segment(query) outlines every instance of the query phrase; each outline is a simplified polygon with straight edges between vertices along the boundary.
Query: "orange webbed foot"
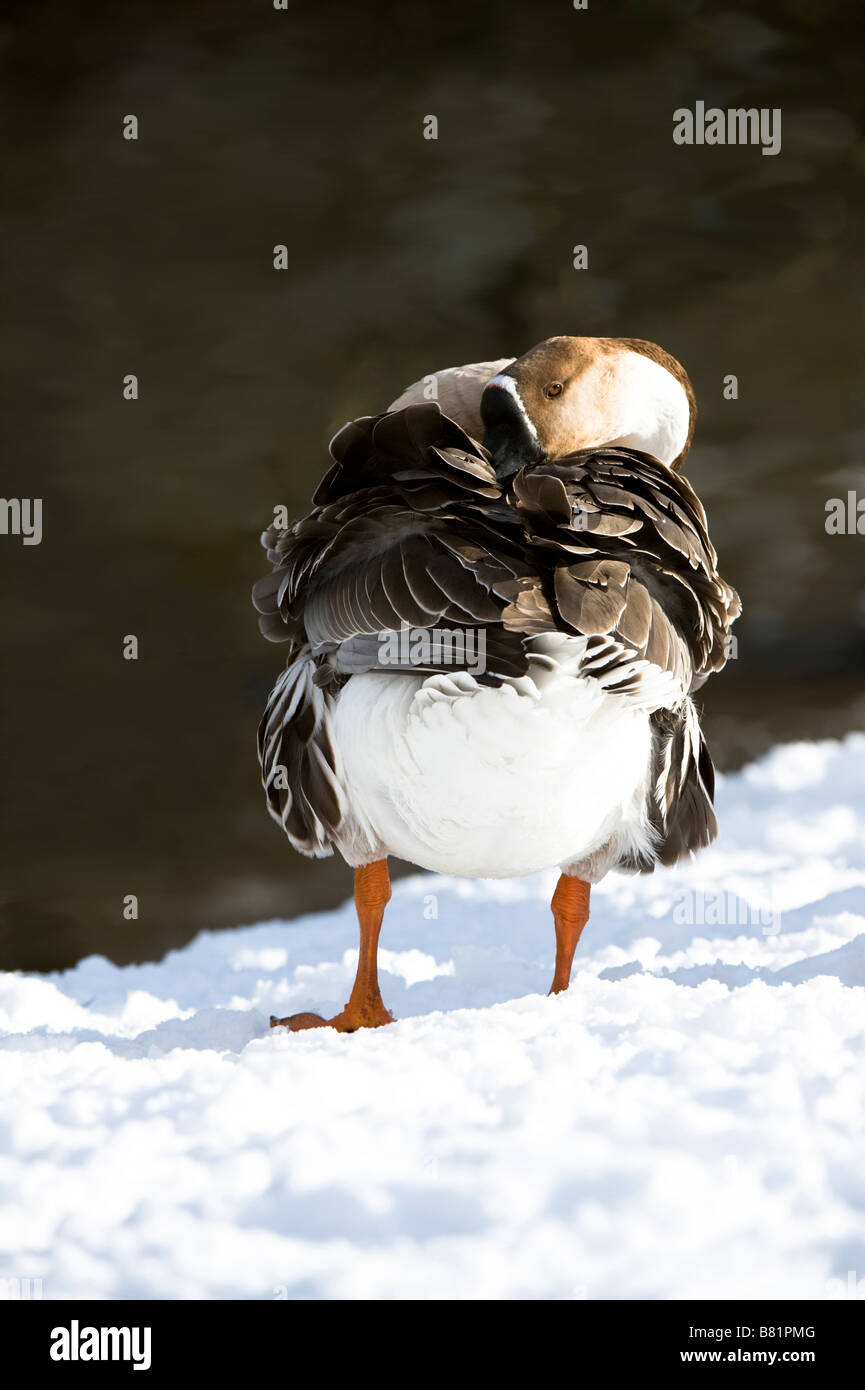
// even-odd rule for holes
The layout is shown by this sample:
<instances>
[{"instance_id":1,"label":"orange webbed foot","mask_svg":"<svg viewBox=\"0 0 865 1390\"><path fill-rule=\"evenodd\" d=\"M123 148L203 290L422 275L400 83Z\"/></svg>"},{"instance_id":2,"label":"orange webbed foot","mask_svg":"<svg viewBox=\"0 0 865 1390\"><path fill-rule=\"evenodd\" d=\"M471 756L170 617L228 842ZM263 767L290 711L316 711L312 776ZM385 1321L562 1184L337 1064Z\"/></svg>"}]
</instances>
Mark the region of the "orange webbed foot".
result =
<instances>
[{"instance_id":1,"label":"orange webbed foot","mask_svg":"<svg viewBox=\"0 0 865 1390\"><path fill-rule=\"evenodd\" d=\"M293 1031L303 1031L308 1029L330 1027L340 1032L351 1033L363 1028L377 1028L396 1021L380 999L368 1001L361 1005L350 1002L341 1012L330 1019L326 1019L319 1015L311 1012L298 1013L281 1019L270 1016L270 1028L284 1026Z\"/></svg>"}]
</instances>

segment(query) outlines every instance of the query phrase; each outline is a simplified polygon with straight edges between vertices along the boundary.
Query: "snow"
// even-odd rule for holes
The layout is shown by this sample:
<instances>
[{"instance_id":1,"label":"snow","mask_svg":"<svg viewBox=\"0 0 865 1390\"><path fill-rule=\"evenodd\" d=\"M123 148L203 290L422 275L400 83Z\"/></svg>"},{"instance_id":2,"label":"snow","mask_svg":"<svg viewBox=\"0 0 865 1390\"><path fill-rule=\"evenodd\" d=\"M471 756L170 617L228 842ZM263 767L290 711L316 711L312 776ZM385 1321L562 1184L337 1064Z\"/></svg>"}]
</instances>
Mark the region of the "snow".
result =
<instances>
[{"instance_id":1,"label":"snow","mask_svg":"<svg viewBox=\"0 0 865 1390\"><path fill-rule=\"evenodd\" d=\"M548 999L554 945L548 904L555 874L503 884L418 876L398 883L385 920L381 955L383 995L400 1020L394 1027L353 1036L268 1030L269 1012L336 1011L346 1000L356 959L353 909L203 935L158 963L121 968L95 957L60 975L0 975L0 1273L11 1280L41 1279L45 1298L533 1298L834 1297L865 1277L865 734L844 741L785 746L719 785L720 840L690 865L641 878L612 875L596 890L569 994Z\"/></svg>"}]
</instances>

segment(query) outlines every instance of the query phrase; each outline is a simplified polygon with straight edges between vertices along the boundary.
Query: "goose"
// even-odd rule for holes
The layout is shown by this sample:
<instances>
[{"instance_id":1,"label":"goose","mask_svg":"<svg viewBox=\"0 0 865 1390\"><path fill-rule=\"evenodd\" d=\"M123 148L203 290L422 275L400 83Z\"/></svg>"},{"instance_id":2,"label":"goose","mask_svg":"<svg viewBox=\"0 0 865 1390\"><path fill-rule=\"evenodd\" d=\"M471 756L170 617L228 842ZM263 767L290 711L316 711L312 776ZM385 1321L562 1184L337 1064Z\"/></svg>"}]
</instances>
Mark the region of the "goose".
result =
<instances>
[{"instance_id":1,"label":"goose","mask_svg":"<svg viewBox=\"0 0 865 1390\"><path fill-rule=\"evenodd\" d=\"M390 888L387 858L394 855L430 872L469 877L514 877L559 868L552 906L556 948L551 995L568 989L576 946L588 919L591 888L612 869L643 872L674 863L709 844L716 835L713 767L692 697L727 660L730 626L741 610L737 594L719 575L703 507L681 471L695 430L696 404L690 380L677 360L654 343L638 339L557 336L519 356L447 369L407 387L386 412L350 421L331 441L332 466L317 489L309 515L284 528L273 524L261 536L272 570L252 591L264 636L289 645L287 663L268 700L257 738L267 808L297 851L316 858L339 852L353 869L360 942L356 980L345 1008L330 1020L307 1012L270 1022L296 1031L325 1025L346 1033L393 1022L379 989L376 951Z\"/></svg>"}]
</instances>

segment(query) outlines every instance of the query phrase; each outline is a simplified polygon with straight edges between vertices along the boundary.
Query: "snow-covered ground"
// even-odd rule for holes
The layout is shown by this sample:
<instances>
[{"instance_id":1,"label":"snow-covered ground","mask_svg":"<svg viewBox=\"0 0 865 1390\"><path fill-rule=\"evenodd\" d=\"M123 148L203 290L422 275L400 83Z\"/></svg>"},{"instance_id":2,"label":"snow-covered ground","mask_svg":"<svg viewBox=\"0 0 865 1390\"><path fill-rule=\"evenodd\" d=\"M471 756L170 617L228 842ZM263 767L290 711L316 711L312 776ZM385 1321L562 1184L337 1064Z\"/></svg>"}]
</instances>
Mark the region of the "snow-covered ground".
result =
<instances>
[{"instance_id":1,"label":"snow-covered ground","mask_svg":"<svg viewBox=\"0 0 865 1390\"><path fill-rule=\"evenodd\" d=\"M8 1279L41 1279L44 1297L439 1298L832 1297L865 1269L865 734L843 742L789 745L720 785L721 839L690 866L639 879L613 875L596 891L569 994L547 999L554 945L548 901L556 875L510 883L473 883L419 876L398 884L386 916L381 955L383 992L398 1025L366 1034L269 1032L268 1013L338 1010L354 976L354 910L200 936L161 962L120 969L96 957L61 975L0 975L0 1265Z\"/></svg>"}]
</instances>

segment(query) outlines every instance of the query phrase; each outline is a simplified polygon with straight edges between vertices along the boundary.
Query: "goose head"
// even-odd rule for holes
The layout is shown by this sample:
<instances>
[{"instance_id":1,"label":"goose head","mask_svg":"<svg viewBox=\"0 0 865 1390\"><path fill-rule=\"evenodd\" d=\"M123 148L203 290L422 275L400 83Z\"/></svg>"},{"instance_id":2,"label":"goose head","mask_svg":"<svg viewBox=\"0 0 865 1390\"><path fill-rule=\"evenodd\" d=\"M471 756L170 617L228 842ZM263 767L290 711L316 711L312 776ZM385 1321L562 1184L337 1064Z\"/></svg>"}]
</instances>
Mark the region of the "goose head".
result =
<instances>
[{"instance_id":1,"label":"goose head","mask_svg":"<svg viewBox=\"0 0 865 1390\"><path fill-rule=\"evenodd\" d=\"M483 443L492 456L499 478L505 480L525 466L563 457L579 449L618 444L647 452L674 470L681 468L689 449L696 417L696 404L689 377L675 358L653 343L637 339L558 336L544 340L505 367L488 381L481 396L480 412L484 427Z\"/></svg>"}]
</instances>

